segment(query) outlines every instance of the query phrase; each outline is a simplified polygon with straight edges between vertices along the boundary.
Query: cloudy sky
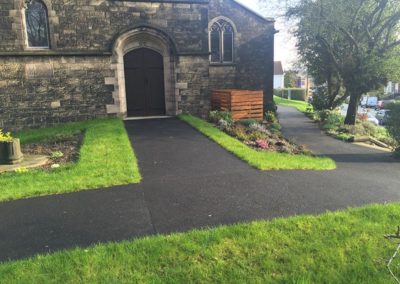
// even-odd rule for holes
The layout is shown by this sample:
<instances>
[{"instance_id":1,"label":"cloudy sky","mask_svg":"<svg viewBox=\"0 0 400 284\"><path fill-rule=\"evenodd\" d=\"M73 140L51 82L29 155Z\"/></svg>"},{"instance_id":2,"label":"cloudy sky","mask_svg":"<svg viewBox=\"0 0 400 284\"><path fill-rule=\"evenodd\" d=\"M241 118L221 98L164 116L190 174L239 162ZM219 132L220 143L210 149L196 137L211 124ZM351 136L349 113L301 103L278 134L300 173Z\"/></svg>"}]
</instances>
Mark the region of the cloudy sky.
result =
<instances>
[{"instance_id":1,"label":"cloudy sky","mask_svg":"<svg viewBox=\"0 0 400 284\"><path fill-rule=\"evenodd\" d=\"M275 38L275 61L282 61L286 70L296 61L297 55L296 56L295 40L285 25L283 20L277 19L276 26L275 28L279 31ZM268 11L261 5L260 5L258 0L236 0L239 2L262 15L266 17L272 17L276 14L281 14L284 12L278 11Z\"/></svg>"}]
</instances>

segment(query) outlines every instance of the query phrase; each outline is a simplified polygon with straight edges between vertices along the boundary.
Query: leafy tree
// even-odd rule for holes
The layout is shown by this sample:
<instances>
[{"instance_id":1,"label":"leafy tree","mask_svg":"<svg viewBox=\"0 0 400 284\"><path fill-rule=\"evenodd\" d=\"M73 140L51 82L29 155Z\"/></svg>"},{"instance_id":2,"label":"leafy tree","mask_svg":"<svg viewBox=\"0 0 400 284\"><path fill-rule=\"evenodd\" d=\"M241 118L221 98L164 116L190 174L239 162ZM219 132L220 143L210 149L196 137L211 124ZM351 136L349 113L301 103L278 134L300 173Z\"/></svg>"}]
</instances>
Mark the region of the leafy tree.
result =
<instances>
[{"instance_id":1,"label":"leafy tree","mask_svg":"<svg viewBox=\"0 0 400 284\"><path fill-rule=\"evenodd\" d=\"M393 104L389 105L390 113L388 117L387 123L387 127L388 131L395 141L397 141L399 147L396 150L397 155L400 157L400 103L395 103L397 104Z\"/></svg>"},{"instance_id":2,"label":"leafy tree","mask_svg":"<svg viewBox=\"0 0 400 284\"><path fill-rule=\"evenodd\" d=\"M363 94L377 89L386 83L396 66L400 65L399 49L400 43L400 1L396 0L300 0L288 10L288 16L299 21L295 32L298 38L298 48L303 59L312 74L318 83L325 82L328 86L327 95L331 98L333 105L342 101L347 97L351 97L345 124L355 124L358 105Z\"/></svg>"},{"instance_id":3,"label":"leafy tree","mask_svg":"<svg viewBox=\"0 0 400 284\"><path fill-rule=\"evenodd\" d=\"M317 105L326 109L333 109L342 104L346 97L343 87L343 83L340 76L332 62L331 57L324 48L321 48L318 44L318 42L309 37L307 31L306 27L300 25L297 31L299 53L302 59L301 60L308 72L313 77L315 85L319 88L316 88L316 92L313 97Z\"/></svg>"},{"instance_id":4,"label":"leafy tree","mask_svg":"<svg viewBox=\"0 0 400 284\"><path fill-rule=\"evenodd\" d=\"M284 83L284 87L287 88L295 88L298 75L297 77L297 72L294 70L289 70L285 72Z\"/></svg>"}]
</instances>

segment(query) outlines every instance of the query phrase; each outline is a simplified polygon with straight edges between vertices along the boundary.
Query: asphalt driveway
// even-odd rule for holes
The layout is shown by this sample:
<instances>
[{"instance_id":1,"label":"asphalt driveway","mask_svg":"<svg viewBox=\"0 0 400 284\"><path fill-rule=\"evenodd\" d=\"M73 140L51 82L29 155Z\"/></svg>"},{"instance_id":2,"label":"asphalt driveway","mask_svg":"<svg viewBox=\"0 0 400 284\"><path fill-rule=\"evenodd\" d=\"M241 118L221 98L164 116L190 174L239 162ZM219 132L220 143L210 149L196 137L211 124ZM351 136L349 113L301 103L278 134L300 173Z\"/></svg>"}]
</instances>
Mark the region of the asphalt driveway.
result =
<instances>
[{"instance_id":1,"label":"asphalt driveway","mask_svg":"<svg viewBox=\"0 0 400 284\"><path fill-rule=\"evenodd\" d=\"M326 136L302 114L291 108L280 107L279 111L284 133L320 155L328 155L337 161L338 169L334 171L259 171L250 167L178 119L168 119L133 121L126 122L126 127L137 155L144 180L141 184L124 186L101 190L89 191L0 203L0 260L17 259L40 253L110 241L119 241L147 235L185 231L195 228L209 227L226 224L300 214L313 214L367 204L396 201L400 200L400 164L391 158L389 154L379 151L345 143Z\"/></svg>"}]
</instances>

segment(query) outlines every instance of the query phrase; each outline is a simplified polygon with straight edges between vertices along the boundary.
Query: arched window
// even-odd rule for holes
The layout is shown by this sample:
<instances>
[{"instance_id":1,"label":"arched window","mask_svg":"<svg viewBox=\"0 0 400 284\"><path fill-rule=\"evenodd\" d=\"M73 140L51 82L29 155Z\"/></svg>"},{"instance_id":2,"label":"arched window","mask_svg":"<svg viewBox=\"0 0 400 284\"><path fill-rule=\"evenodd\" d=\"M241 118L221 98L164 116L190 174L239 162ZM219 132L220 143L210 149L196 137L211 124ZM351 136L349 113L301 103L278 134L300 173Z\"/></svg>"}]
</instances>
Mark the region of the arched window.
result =
<instances>
[{"instance_id":1,"label":"arched window","mask_svg":"<svg viewBox=\"0 0 400 284\"><path fill-rule=\"evenodd\" d=\"M233 63L234 39L234 29L231 24L224 20L220 19L213 24L210 29L210 41L211 63Z\"/></svg>"},{"instance_id":2,"label":"arched window","mask_svg":"<svg viewBox=\"0 0 400 284\"><path fill-rule=\"evenodd\" d=\"M44 3L38 0L25 0L25 18L27 38L28 46L30 47L45 48L49 48L50 45L49 40L48 17L47 13L47 9Z\"/></svg>"}]
</instances>

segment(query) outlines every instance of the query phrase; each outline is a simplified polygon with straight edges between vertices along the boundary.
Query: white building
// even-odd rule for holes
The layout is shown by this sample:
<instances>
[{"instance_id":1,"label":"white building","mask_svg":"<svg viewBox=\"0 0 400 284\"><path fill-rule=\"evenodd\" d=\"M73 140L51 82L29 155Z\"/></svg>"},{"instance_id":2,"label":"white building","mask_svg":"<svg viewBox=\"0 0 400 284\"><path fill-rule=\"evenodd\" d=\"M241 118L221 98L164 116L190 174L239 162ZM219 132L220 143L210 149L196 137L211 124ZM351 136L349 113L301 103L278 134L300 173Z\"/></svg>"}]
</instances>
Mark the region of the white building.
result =
<instances>
[{"instance_id":1,"label":"white building","mask_svg":"<svg viewBox=\"0 0 400 284\"><path fill-rule=\"evenodd\" d=\"M283 68L282 63L281 61L275 61L274 64L274 76L273 85L274 89L283 89L284 87L284 72Z\"/></svg>"},{"instance_id":2,"label":"white building","mask_svg":"<svg viewBox=\"0 0 400 284\"><path fill-rule=\"evenodd\" d=\"M399 83L392 82L390 81L384 89L385 96L386 95L391 95L395 94L400 93L399 84Z\"/></svg>"}]
</instances>

